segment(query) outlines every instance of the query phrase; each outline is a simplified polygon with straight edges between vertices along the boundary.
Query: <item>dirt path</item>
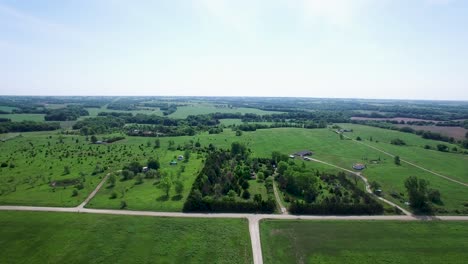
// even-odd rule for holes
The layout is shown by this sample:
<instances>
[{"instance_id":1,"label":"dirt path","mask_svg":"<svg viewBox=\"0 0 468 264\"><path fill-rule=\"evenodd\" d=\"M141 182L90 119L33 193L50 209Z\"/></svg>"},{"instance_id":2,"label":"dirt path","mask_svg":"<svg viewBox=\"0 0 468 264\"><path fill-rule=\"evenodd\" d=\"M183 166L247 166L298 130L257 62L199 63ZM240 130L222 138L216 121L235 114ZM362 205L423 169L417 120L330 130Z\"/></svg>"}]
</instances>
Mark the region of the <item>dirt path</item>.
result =
<instances>
[{"instance_id":1,"label":"dirt path","mask_svg":"<svg viewBox=\"0 0 468 264\"><path fill-rule=\"evenodd\" d=\"M282 215L283 214L288 214L287 209L283 204L280 198L277 188L275 180L273 180L273 187L275 198L280 209Z\"/></svg>"},{"instance_id":2,"label":"dirt path","mask_svg":"<svg viewBox=\"0 0 468 264\"><path fill-rule=\"evenodd\" d=\"M437 176L453 182L464 186L468 187L468 183L465 183L451 178L436 172L430 170L418 165L403 159L400 159L400 161L420 169ZM396 156L392 154L376 147L372 146L360 141L355 140L343 134L344 137L353 141L373 149L389 156L393 158Z\"/></svg>"},{"instance_id":3,"label":"dirt path","mask_svg":"<svg viewBox=\"0 0 468 264\"><path fill-rule=\"evenodd\" d=\"M97 186L85 200L78 206L76 207L82 209L97 193L107 180L111 174L112 172L111 172L107 174Z\"/></svg>"},{"instance_id":4,"label":"dirt path","mask_svg":"<svg viewBox=\"0 0 468 264\"><path fill-rule=\"evenodd\" d=\"M340 167L330 163L319 160L314 158L310 158L311 161L313 161L317 162L343 170L353 174L359 177L365 184L366 191L370 194L382 201L392 206L397 208L403 212L404 214L409 216L412 215L410 212L392 202L388 200L378 196L373 193L368 182L367 178L362 175L361 173L352 171L348 169Z\"/></svg>"}]
</instances>

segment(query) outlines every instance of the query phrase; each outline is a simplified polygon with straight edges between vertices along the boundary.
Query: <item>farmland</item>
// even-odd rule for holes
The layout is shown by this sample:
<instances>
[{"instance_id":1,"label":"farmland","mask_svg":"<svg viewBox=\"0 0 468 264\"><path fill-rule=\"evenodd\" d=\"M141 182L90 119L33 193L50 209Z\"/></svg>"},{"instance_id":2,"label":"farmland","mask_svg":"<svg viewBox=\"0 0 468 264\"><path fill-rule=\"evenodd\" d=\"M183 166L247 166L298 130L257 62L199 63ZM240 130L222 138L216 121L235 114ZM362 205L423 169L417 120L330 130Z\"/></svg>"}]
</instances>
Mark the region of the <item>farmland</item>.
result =
<instances>
[{"instance_id":1,"label":"farmland","mask_svg":"<svg viewBox=\"0 0 468 264\"><path fill-rule=\"evenodd\" d=\"M404 222L382 221L321 221L265 220L260 223L262 247L264 254L264 263L429 263L463 263L468 258L467 247L468 226L462 222Z\"/></svg>"},{"instance_id":2,"label":"farmland","mask_svg":"<svg viewBox=\"0 0 468 264\"><path fill-rule=\"evenodd\" d=\"M118 181L113 189L103 188L91 202L90 207L117 208L124 196L129 207L134 209L180 211L185 198L198 171L201 167L203 157L192 153L192 160L187 164L182 163L175 167L168 165L169 161L183 152L167 150L169 141L173 141L176 146L198 141L204 148L210 144L220 148L229 149L232 142L241 142L251 149L253 157L270 157L273 151L289 154L304 149L312 150L315 158L349 169L355 162L365 162L368 168L363 172L365 176L380 183L383 190L383 196L405 207L405 195L404 180L412 175L427 179L432 187L440 190L444 204L436 206L445 214L465 212L468 192L466 188L406 164L395 166L392 158L366 146L350 140L340 140L338 135L327 129L276 128L246 132L241 136L235 136L235 132L227 129L222 133L213 135L202 133L194 136L166 137L160 138L161 148L155 149L151 138L132 137L107 145L92 145L84 136L74 135L63 135L52 132L43 132L23 133L21 137L2 143L7 151L0 153L1 160L15 163L15 168L0 168L2 181L6 183L13 179L7 186L17 185L16 191L0 196L0 203L6 204L59 205L72 206L77 205L93 188L107 172L115 171L132 161L137 160L143 163L151 157L158 157L161 161L162 169L176 177L183 164L186 172L182 173L184 185L183 200L171 200L176 194L172 191L169 198L162 198L162 190L153 185L154 181L143 179L143 184L135 185L134 181L124 182ZM355 132L345 134L351 137L361 136L366 144L370 144L383 149L415 163L458 180L466 182L466 169L467 156L424 149L425 144L436 146L437 142L420 138L416 135L358 125L341 125L352 128ZM48 183L51 180L83 177L85 188L75 197L71 197L73 187L55 188L54 193ZM313 162L299 162L308 168L333 169ZM399 137L407 142L408 146L396 146L389 143L394 137ZM48 146L49 141L53 149L46 158L45 153L38 148ZM64 166L70 166L71 174L63 175ZM95 175L96 166L107 169ZM117 199L108 199L113 192L117 192ZM381 158L377 164L369 162ZM394 191L400 198L391 196ZM75 158L81 155L80 162ZM372 135L373 141L368 140Z\"/></svg>"},{"instance_id":3,"label":"farmland","mask_svg":"<svg viewBox=\"0 0 468 264\"><path fill-rule=\"evenodd\" d=\"M433 132L440 133L449 137L452 137L456 139L464 139L466 134L468 131L468 129L460 127L456 127L438 126L427 126L407 125L395 125L398 127L409 127L416 130L420 130L429 131Z\"/></svg>"},{"instance_id":4,"label":"farmland","mask_svg":"<svg viewBox=\"0 0 468 264\"><path fill-rule=\"evenodd\" d=\"M249 113L261 115L275 113L279 112L265 111L253 108L241 108L217 107L213 105L207 104L192 104L194 105L181 106L177 107L177 111L170 115L170 117L175 118L185 118L190 115L200 115L214 113L240 113L242 114Z\"/></svg>"},{"instance_id":5,"label":"farmland","mask_svg":"<svg viewBox=\"0 0 468 264\"><path fill-rule=\"evenodd\" d=\"M5 228L0 228L0 244L2 251L0 258L0 263L130 263L188 263L252 263L252 256L246 220L228 219L155 218L149 217L54 213L48 212L0 212L0 225Z\"/></svg>"},{"instance_id":6,"label":"farmland","mask_svg":"<svg viewBox=\"0 0 468 264\"><path fill-rule=\"evenodd\" d=\"M419 135L364 125L349 123L352 112L312 110L316 107L329 106L334 109L347 106L330 101L292 102L286 99L248 99L236 101L228 97L219 102L202 98L162 98L128 97L69 99L40 99L22 97L7 100L5 110L22 112L15 116L42 115L35 112L54 111L69 107L68 112L53 112L68 120L84 109L90 114L78 116L78 121L61 121L61 129L54 131L33 132L11 131L8 125L2 130L12 132L2 135L0 158L0 204L56 206L77 206L108 173L112 177L86 207L99 208L181 212L197 178L206 165L206 158L216 150L230 150L233 143L237 142L245 147L248 155L235 162L250 167L251 173L266 172L255 165L258 159L271 159L273 151L285 155L305 150L313 151L313 158L347 169L352 169L353 164L362 163L367 166L361 173L378 188L381 196L407 209L409 198L404 184L407 177L414 176L429 181L429 189L440 192L440 201L432 206L437 214L468 214L468 191L466 187L406 163L407 161L460 182L468 183L467 165L468 157L461 141L440 141L423 138ZM325 174L337 175L340 171L333 167L298 158L286 160L292 169L287 173L310 177L318 189L308 199L321 201L333 198L334 189L347 183ZM256 193L271 198L271 191L265 182L250 179L246 172L244 180L224 188L223 195L215 194L216 199L223 200L231 186L237 192L237 201L252 200ZM463 108L457 112L450 106L434 106L432 110L423 105L434 119L459 118L463 117ZM288 206L293 199L304 200L302 195L292 195L283 181L280 196ZM152 173L145 173L141 170L153 158L160 164ZM168 164L187 151L191 158L174 165ZM398 156L402 159L401 165L396 165L392 156L386 155L374 147ZM354 195L346 190L338 190L339 196L348 201ZM138 164L131 174L120 170L132 163ZM346 177L362 190L364 186L345 173ZM94 141L104 142L110 138L120 138L113 143L93 144ZM425 113L419 110L410 118L425 117ZM27 107L25 102L36 102L36 108ZM346 130L342 135L336 133L337 126ZM368 115L373 113L363 109L357 114ZM226 164L220 166L224 172L231 172ZM104 111L110 116L96 115ZM237 189L240 183L247 189ZM401 145L392 144L397 138ZM267 178L274 169L268 169ZM278 181L281 175L277 174L274 180ZM442 145L445 149L437 151ZM205 190L207 196L211 191Z\"/></svg>"}]
</instances>

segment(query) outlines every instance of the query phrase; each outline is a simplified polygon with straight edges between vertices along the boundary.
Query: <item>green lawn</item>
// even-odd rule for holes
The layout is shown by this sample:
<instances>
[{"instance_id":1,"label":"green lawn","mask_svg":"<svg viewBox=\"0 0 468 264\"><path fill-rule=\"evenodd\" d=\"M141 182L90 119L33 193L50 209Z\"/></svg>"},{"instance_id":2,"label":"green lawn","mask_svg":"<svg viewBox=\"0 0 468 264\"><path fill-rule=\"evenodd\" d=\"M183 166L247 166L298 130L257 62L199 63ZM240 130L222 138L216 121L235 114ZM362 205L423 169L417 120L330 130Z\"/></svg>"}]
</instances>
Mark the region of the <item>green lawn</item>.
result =
<instances>
[{"instance_id":1,"label":"green lawn","mask_svg":"<svg viewBox=\"0 0 468 264\"><path fill-rule=\"evenodd\" d=\"M260 229L264 263L385 263L465 263L468 258L468 225L464 222L407 222L385 221L280 221L269 220L261 222Z\"/></svg>"},{"instance_id":2,"label":"green lawn","mask_svg":"<svg viewBox=\"0 0 468 264\"><path fill-rule=\"evenodd\" d=\"M243 123L241 119L223 119L219 120L222 125L226 126L235 125L239 125Z\"/></svg>"},{"instance_id":3,"label":"green lawn","mask_svg":"<svg viewBox=\"0 0 468 264\"><path fill-rule=\"evenodd\" d=\"M33 121L40 122L44 121L44 118L45 114L2 114L0 117L4 118L8 118L15 122L26 121Z\"/></svg>"},{"instance_id":4,"label":"green lawn","mask_svg":"<svg viewBox=\"0 0 468 264\"><path fill-rule=\"evenodd\" d=\"M200 115L214 113L239 113L243 114L250 113L261 115L277 113L282 113L280 112L266 111L258 109L252 108L238 108L216 107L210 104L191 104L193 105L182 106L178 106L176 111L168 117L175 118L185 118L190 115Z\"/></svg>"},{"instance_id":5,"label":"green lawn","mask_svg":"<svg viewBox=\"0 0 468 264\"><path fill-rule=\"evenodd\" d=\"M0 257L0 263L252 263L252 257L247 220L235 219L202 219L180 218L161 218L138 216L122 216L64 213L38 212L8 212L2 211L0 215L0 246L2 250Z\"/></svg>"},{"instance_id":6,"label":"green lawn","mask_svg":"<svg viewBox=\"0 0 468 264\"><path fill-rule=\"evenodd\" d=\"M89 117L95 117L101 112L119 112L136 114L140 113L141 114L146 114L151 115L153 114L161 116L163 115L161 111L157 108L148 108L150 107L143 108L136 110L128 111L118 110L108 109L104 106L100 108L87 108L85 109L89 112L89 116L80 117L80 119L86 118Z\"/></svg>"}]
</instances>

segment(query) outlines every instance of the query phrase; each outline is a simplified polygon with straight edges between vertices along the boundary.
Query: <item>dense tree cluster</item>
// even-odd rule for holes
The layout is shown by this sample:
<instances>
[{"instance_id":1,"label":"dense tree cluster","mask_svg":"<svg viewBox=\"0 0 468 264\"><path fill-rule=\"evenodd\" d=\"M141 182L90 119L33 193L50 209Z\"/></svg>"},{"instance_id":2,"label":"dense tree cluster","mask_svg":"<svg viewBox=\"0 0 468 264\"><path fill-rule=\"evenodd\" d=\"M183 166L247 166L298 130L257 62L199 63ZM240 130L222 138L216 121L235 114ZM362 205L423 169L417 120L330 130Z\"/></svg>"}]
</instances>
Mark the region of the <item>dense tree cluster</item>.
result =
<instances>
[{"instance_id":1,"label":"dense tree cluster","mask_svg":"<svg viewBox=\"0 0 468 264\"><path fill-rule=\"evenodd\" d=\"M19 132L41 131L50 131L60 129L60 124L55 122L51 123L40 122L28 121L24 121L20 122L0 122L0 133Z\"/></svg>"},{"instance_id":2,"label":"dense tree cluster","mask_svg":"<svg viewBox=\"0 0 468 264\"><path fill-rule=\"evenodd\" d=\"M111 132L116 129L122 129L125 124L123 119L111 116L103 117L88 118L79 121L73 125L73 129L78 129L82 135L89 135L106 133Z\"/></svg>"},{"instance_id":3,"label":"dense tree cluster","mask_svg":"<svg viewBox=\"0 0 468 264\"><path fill-rule=\"evenodd\" d=\"M47 112L44 118L47 121L72 121L76 120L81 116L88 116L89 112L81 106L70 105L64 108L63 108L47 110Z\"/></svg>"},{"instance_id":4,"label":"dense tree cluster","mask_svg":"<svg viewBox=\"0 0 468 264\"><path fill-rule=\"evenodd\" d=\"M241 144L237 143L233 143L230 152L221 150L212 150L207 156L204 167L196 179L189 196L184 206L184 211L205 211L228 212L261 212L270 213L274 211L276 204L271 194L269 197L262 197L258 194L254 195L253 200L248 190L249 186L248 181L256 171L271 173L272 167L270 159L252 159L248 158L248 150ZM268 188L272 193L272 187L270 184Z\"/></svg>"}]
</instances>

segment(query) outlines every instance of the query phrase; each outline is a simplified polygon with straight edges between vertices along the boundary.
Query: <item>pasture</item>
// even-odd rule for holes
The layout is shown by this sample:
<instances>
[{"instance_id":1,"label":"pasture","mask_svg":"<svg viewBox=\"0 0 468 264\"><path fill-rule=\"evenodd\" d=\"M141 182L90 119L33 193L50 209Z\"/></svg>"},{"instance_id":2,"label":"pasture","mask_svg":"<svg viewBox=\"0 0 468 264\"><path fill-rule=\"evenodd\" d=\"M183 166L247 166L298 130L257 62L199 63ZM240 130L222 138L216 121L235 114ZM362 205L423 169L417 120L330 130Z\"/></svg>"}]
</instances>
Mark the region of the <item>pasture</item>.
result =
<instances>
[{"instance_id":1,"label":"pasture","mask_svg":"<svg viewBox=\"0 0 468 264\"><path fill-rule=\"evenodd\" d=\"M191 104L186 106L178 106L177 111L169 115L169 117L174 118L181 118L179 119L185 118L190 115L201 115L213 113L239 113L243 114L250 113L260 115L270 114L277 113L282 113L280 112L266 111L258 109L252 108L239 108L217 107L211 104Z\"/></svg>"},{"instance_id":2,"label":"pasture","mask_svg":"<svg viewBox=\"0 0 468 264\"><path fill-rule=\"evenodd\" d=\"M442 222L438 221L420 222L372 221L307 221L285 220L265 220L260 223L260 231L264 263L378 263L464 263L468 257L468 240L468 226L462 222Z\"/></svg>"},{"instance_id":3,"label":"pasture","mask_svg":"<svg viewBox=\"0 0 468 264\"><path fill-rule=\"evenodd\" d=\"M45 114L2 114L0 117L5 118L7 118L14 122L29 121L44 122L44 118Z\"/></svg>"},{"instance_id":4,"label":"pasture","mask_svg":"<svg viewBox=\"0 0 468 264\"><path fill-rule=\"evenodd\" d=\"M41 212L11 212L1 211L0 216L0 245L2 249L0 256L0 263L252 263L252 255L247 220L241 219L162 218L150 217L63 213Z\"/></svg>"}]
</instances>

